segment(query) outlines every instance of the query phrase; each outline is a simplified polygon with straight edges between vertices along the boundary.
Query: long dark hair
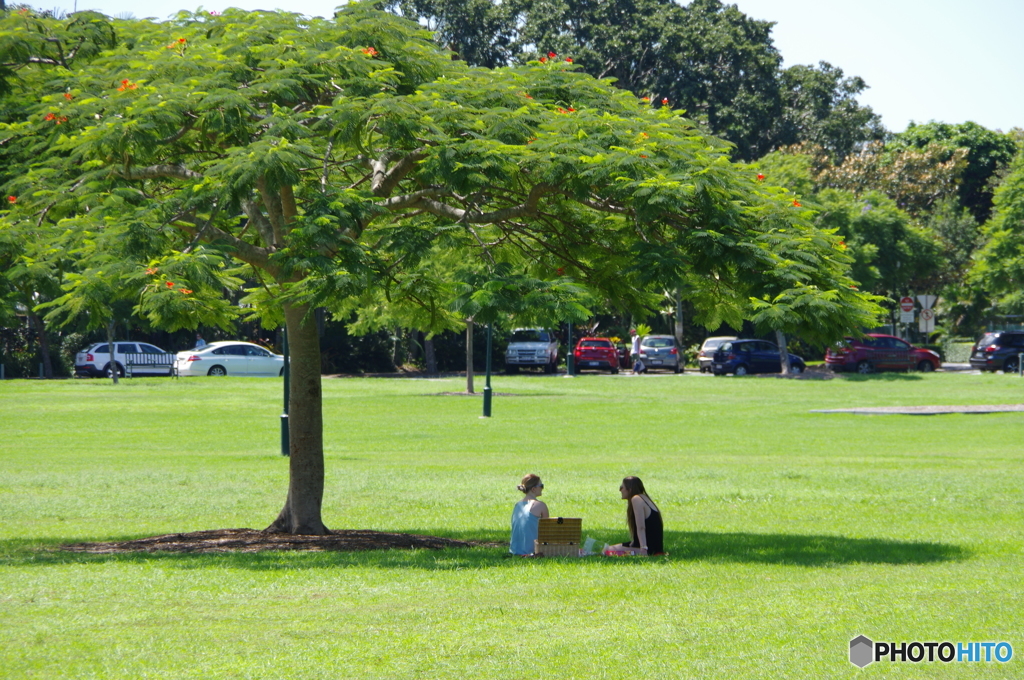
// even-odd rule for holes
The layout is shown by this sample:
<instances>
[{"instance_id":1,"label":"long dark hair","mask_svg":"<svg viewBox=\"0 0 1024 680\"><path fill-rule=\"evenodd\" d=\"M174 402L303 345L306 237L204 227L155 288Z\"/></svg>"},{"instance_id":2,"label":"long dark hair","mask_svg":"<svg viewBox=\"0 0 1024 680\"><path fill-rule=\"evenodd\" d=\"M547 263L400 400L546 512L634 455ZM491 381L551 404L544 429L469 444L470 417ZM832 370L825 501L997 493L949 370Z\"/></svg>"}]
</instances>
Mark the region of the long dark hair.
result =
<instances>
[{"instance_id":1,"label":"long dark hair","mask_svg":"<svg viewBox=\"0 0 1024 680\"><path fill-rule=\"evenodd\" d=\"M622 484L628 495L627 500L627 519L632 539L637 539L636 521L632 502L631 501L633 497L641 494L646 495L646 491L642 482L638 477L630 476L623 479Z\"/></svg>"}]
</instances>

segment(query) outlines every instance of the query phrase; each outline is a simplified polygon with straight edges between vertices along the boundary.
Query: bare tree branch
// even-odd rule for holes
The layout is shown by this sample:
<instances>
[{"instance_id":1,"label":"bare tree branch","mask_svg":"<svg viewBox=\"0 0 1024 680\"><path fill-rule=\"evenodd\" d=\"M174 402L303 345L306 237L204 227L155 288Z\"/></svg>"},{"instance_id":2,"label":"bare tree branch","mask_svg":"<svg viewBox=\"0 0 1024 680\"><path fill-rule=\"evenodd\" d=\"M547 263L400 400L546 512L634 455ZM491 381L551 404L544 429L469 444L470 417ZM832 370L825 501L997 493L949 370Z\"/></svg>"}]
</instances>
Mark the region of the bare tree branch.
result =
<instances>
[{"instance_id":1,"label":"bare tree branch","mask_svg":"<svg viewBox=\"0 0 1024 680\"><path fill-rule=\"evenodd\" d=\"M240 203L243 211L249 219L249 221L256 229L268 249L274 246L274 231L272 225L253 200L245 200Z\"/></svg>"},{"instance_id":2,"label":"bare tree branch","mask_svg":"<svg viewBox=\"0 0 1024 680\"><path fill-rule=\"evenodd\" d=\"M417 162L428 156L421 148L405 156L382 175L374 167L372 191L376 196L389 196L401 180L413 170Z\"/></svg>"},{"instance_id":3,"label":"bare tree branch","mask_svg":"<svg viewBox=\"0 0 1024 680\"><path fill-rule=\"evenodd\" d=\"M187 168L181 165L154 165L149 167L139 168L128 168L116 172L126 179L133 180L138 180L151 179L163 177L169 177L182 179L195 180L203 179L203 175Z\"/></svg>"}]
</instances>

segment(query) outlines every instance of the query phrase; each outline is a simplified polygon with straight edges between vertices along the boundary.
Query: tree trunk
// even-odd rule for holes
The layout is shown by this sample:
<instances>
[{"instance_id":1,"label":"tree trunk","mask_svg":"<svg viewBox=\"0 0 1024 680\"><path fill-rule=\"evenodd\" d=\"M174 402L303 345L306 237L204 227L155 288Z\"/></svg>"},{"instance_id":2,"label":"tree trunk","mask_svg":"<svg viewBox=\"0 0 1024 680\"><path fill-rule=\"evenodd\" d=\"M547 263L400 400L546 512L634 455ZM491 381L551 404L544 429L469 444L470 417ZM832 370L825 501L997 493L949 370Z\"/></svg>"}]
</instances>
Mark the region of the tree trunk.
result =
<instances>
[{"instance_id":1,"label":"tree trunk","mask_svg":"<svg viewBox=\"0 0 1024 680\"><path fill-rule=\"evenodd\" d=\"M780 330L776 330L776 336L780 354L781 368L782 375L788 375L791 371L788 349L787 347L785 334Z\"/></svg>"},{"instance_id":2,"label":"tree trunk","mask_svg":"<svg viewBox=\"0 0 1024 680\"><path fill-rule=\"evenodd\" d=\"M107 333L108 348L109 366L114 386L119 382L116 358L116 351L114 340L114 320L109 320L106 327Z\"/></svg>"},{"instance_id":3,"label":"tree trunk","mask_svg":"<svg viewBox=\"0 0 1024 680\"><path fill-rule=\"evenodd\" d=\"M683 333L684 329L683 318L683 307L682 303L681 290L677 289L675 292L675 299L676 305L674 334L681 354L683 353Z\"/></svg>"},{"instance_id":4,"label":"tree trunk","mask_svg":"<svg viewBox=\"0 0 1024 680\"><path fill-rule=\"evenodd\" d=\"M466 367L467 391L470 395L474 393L474 388L473 379L474 375L473 360L473 329L474 323L472 319L466 320Z\"/></svg>"},{"instance_id":5,"label":"tree trunk","mask_svg":"<svg viewBox=\"0 0 1024 680\"><path fill-rule=\"evenodd\" d=\"M53 379L53 373L49 340L46 331L45 325L41 318L29 308L28 315L32 325L36 328L39 338L40 348L40 352L44 367L44 377L48 379Z\"/></svg>"},{"instance_id":6,"label":"tree trunk","mask_svg":"<svg viewBox=\"0 0 1024 680\"><path fill-rule=\"evenodd\" d=\"M424 339L424 350L426 370L428 375L435 376L438 374L438 370L433 337L429 337Z\"/></svg>"},{"instance_id":7,"label":"tree trunk","mask_svg":"<svg viewBox=\"0 0 1024 680\"><path fill-rule=\"evenodd\" d=\"M288 337L290 361L289 420L289 488L285 504L278 517L265 531L271 533L322 535L328 532L321 517L324 486L324 471L320 345L317 325L311 315L307 320L308 306L284 305Z\"/></svg>"}]
</instances>

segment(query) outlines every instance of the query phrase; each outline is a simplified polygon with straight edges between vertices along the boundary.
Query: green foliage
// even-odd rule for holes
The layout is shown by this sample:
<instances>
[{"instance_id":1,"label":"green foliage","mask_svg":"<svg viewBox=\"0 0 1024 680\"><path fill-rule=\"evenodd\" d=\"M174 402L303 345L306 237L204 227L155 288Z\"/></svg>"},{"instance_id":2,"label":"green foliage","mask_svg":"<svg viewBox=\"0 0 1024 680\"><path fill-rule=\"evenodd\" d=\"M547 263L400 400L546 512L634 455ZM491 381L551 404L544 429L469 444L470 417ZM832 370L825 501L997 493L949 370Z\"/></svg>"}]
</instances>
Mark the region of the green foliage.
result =
<instances>
[{"instance_id":1,"label":"green foliage","mask_svg":"<svg viewBox=\"0 0 1024 680\"><path fill-rule=\"evenodd\" d=\"M11 147L49 144L49 149L4 186L20 199L4 221L8 229L43 224L63 252L77 253L80 272L71 274L50 318L65 321L80 313L103 323L103 300L127 299L152 323L172 329L229 323L234 310L219 297L241 283L228 258L244 263L243 276L260 282L245 298L267 326L279 322L283 304L327 306L343 318L360 309L367 329L399 318L432 331L454 327L454 315L584 317L595 293L623 311L657 305L657 292L686 279L699 319L740 321L752 295L768 300L789 290L821 290L824 296L853 297L834 243L789 205L791 198L756 185L745 169L729 164L725 145L701 133L668 106L652 106L555 60L495 71L468 68L433 49L417 26L356 4L331 21L267 13L181 14L171 23L114 22L131 40L91 57L88 68L52 71L25 120L10 123ZM837 305L857 311L838 325L862 325L865 306ZM718 13L713 3L693 11Z\"/></svg>"},{"instance_id":2,"label":"green foliage","mask_svg":"<svg viewBox=\"0 0 1024 680\"><path fill-rule=\"evenodd\" d=\"M1008 175L995 191L993 217L981 228L985 243L976 256L975 265L971 273L971 280L991 297L994 309L1003 314L1020 314L1024 309L1024 151L1020 151L1012 163Z\"/></svg>"},{"instance_id":3,"label":"green foliage","mask_svg":"<svg viewBox=\"0 0 1024 680\"><path fill-rule=\"evenodd\" d=\"M860 77L844 77L843 70L821 61L818 66L795 65L781 72L781 77L784 105L781 128L777 133L776 146L801 143L819 146L838 162L842 162L860 143L884 139L885 133L879 116L868 107L860 106L854 98L868 86Z\"/></svg>"},{"instance_id":4,"label":"green foliage","mask_svg":"<svg viewBox=\"0 0 1024 680\"><path fill-rule=\"evenodd\" d=\"M934 276L943 269L942 244L933 233L914 224L909 215L898 208L894 201L879 192L868 192L861 195L829 189L817 195L821 208L818 220L820 227L834 230L844 240L845 250L853 259L852 276L864 289L889 298L900 296L911 290L931 290Z\"/></svg>"},{"instance_id":5,"label":"green foliage","mask_svg":"<svg viewBox=\"0 0 1024 680\"><path fill-rule=\"evenodd\" d=\"M911 124L904 132L894 135L886 148L895 151L907 149L925 149L934 146L942 150L940 160L950 160L960 148L965 150L965 165L959 180L957 195L961 206L968 209L978 222L984 222L989 216L992 206L992 188L989 181L997 171L1009 164L1017 150L1016 145L1010 135L990 130L970 121L959 124L938 123L934 121L926 124Z\"/></svg>"},{"instance_id":6,"label":"green foliage","mask_svg":"<svg viewBox=\"0 0 1024 680\"><path fill-rule=\"evenodd\" d=\"M771 39L772 22L751 19L735 6L716 0L695 0L686 4L663 0L621 0L594 3L577 0L513 0L507 3L484 0L392 0L385 5L406 17L416 17L437 30L436 40L472 65L493 67L549 58L559 61L568 58L594 77L615 79L617 86L654 101L665 100L734 145L737 158L751 161L778 146L800 142L819 143L842 158L860 141L880 138L883 132L878 116L854 100L867 85L859 78L845 78L842 70L823 62L818 67L796 66L781 70L782 59Z\"/></svg>"}]
</instances>

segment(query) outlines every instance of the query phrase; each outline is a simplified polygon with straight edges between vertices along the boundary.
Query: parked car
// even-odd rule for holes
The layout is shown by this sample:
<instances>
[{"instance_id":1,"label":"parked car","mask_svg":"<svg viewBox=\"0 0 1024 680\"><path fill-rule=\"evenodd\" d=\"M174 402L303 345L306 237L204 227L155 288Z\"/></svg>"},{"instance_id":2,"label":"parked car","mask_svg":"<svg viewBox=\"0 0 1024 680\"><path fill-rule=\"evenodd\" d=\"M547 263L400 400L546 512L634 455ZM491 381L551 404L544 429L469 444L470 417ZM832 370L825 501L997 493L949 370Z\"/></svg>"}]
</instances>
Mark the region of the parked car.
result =
<instances>
[{"instance_id":1,"label":"parked car","mask_svg":"<svg viewBox=\"0 0 1024 680\"><path fill-rule=\"evenodd\" d=\"M506 373L514 373L523 367L538 367L543 369L545 373L555 373L558 363L558 341L554 333L547 329L533 328L520 328L514 330L505 353Z\"/></svg>"},{"instance_id":2,"label":"parked car","mask_svg":"<svg viewBox=\"0 0 1024 680\"><path fill-rule=\"evenodd\" d=\"M619 372L618 352L612 341L606 338L586 337L579 340L574 351L576 370L590 369L607 370L614 374Z\"/></svg>"},{"instance_id":3,"label":"parked car","mask_svg":"<svg viewBox=\"0 0 1024 680\"><path fill-rule=\"evenodd\" d=\"M934 371L942 365L939 355L934 351L918 348L895 336L880 334L868 334L862 338L848 337L836 345L828 348L825 358L826 365L836 371L855 371L863 374L887 370L899 370L903 371L915 369L925 372Z\"/></svg>"},{"instance_id":4,"label":"parked car","mask_svg":"<svg viewBox=\"0 0 1024 680\"><path fill-rule=\"evenodd\" d=\"M98 377L103 376L110 377L115 370L122 378L126 373L126 366L132 375L170 375L173 371L175 356L158 347L147 343L128 341L116 341L114 345L114 357L112 363L108 343L96 343L77 353L75 361L75 374L81 376Z\"/></svg>"},{"instance_id":5,"label":"parked car","mask_svg":"<svg viewBox=\"0 0 1024 680\"><path fill-rule=\"evenodd\" d=\"M719 336L717 337L710 337L704 340L698 354L698 365L701 373L707 372L712 370L713 356L716 351L723 343L738 339L734 336Z\"/></svg>"},{"instance_id":6,"label":"parked car","mask_svg":"<svg viewBox=\"0 0 1024 680\"><path fill-rule=\"evenodd\" d=\"M179 376L195 376L199 375L220 376L226 375L249 376L278 376L283 374L284 366L284 357L253 343L233 341L220 341L177 354L177 368Z\"/></svg>"},{"instance_id":7,"label":"parked car","mask_svg":"<svg viewBox=\"0 0 1024 680\"><path fill-rule=\"evenodd\" d=\"M973 347L970 358L971 367L985 371L994 371L1002 369L1005 373L1017 373L1019 369L1019 354L1024 353L1024 331L996 331L985 334Z\"/></svg>"},{"instance_id":8,"label":"parked car","mask_svg":"<svg viewBox=\"0 0 1024 680\"><path fill-rule=\"evenodd\" d=\"M649 335L642 338L640 344L640 358L644 365L644 372L653 368L662 369L670 369L677 373L681 372L683 361L675 337L670 335Z\"/></svg>"},{"instance_id":9,"label":"parked car","mask_svg":"<svg viewBox=\"0 0 1024 680\"><path fill-rule=\"evenodd\" d=\"M712 368L714 375L723 375L730 373L740 376L755 373L781 373L781 359L778 346L768 341L744 339L724 342L714 353ZM802 357L789 353L790 367L792 373L801 373L806 370L806 365Z\"/></svg>"}]
</instances>

